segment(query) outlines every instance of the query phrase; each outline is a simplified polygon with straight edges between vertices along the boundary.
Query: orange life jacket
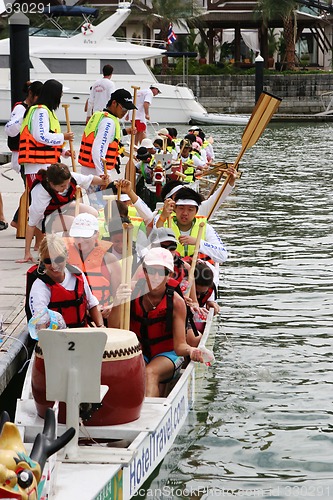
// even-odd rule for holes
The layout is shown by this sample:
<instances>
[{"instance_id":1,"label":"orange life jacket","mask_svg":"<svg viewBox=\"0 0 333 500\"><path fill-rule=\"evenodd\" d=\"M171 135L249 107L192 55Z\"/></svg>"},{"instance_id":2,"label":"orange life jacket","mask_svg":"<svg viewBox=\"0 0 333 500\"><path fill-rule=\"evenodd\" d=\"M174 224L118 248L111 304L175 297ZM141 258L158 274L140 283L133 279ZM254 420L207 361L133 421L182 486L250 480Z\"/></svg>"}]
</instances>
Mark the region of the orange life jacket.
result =
<instances>
[{"instance_id":1,"label":"orange life jacket","mask_svg":"<svg viewBox=\"0 0 333 500\"><path fill-rule=\"evenodd\" d=\"M111 246L111 243L99 240L96 245L85 259L75 245L73 239L67 238L68 262L73 265L76 266L82 270L86 276L87 280L92 291L99 301L101 305L106 305L110 304L110 299L112 295L110 279L107 279L106 274L108 275L104 261L104 257L106 253ZM104 267L105 271L103 274L103 268Z\"/></svg>"},{"instance_id":2,"label":"orange life jacket","mask_svg":"<svg viewBox=\"0 0 333 500\"><path fill-rule=\"evenodd\" d=\"M98 111L93 114L85 128L83 134L80 147L78 162L83 166L91 168L95 168L92 156L92 147L101 121L107 117L112 119L115 124L115 135L114 139L108 146L105 158L107 169L110 170L118 166L119 146L120 136L120 127L118 119L106 111Z\"/></svg>"},{"instance_id":3,"label":"orange life jacket","mask_svg":"<svg viewBox=\"0 0 333 500\"><path fill-rule=\"evenodd\" d=\"M39 164L51 164L59 162L62 150L62 145L51 146L38 142L33 136L31 132L31 120L33 115L37 108L42 108L46 109L48 113L51 133L60 133L60 124L54 113L49 110L45 105L36 105L30 107L27 114L23 120L20 134L19 151L19 157L18 162L21 164L27 163L32 164L38 163Z\"/></svg>"}]
</instances>

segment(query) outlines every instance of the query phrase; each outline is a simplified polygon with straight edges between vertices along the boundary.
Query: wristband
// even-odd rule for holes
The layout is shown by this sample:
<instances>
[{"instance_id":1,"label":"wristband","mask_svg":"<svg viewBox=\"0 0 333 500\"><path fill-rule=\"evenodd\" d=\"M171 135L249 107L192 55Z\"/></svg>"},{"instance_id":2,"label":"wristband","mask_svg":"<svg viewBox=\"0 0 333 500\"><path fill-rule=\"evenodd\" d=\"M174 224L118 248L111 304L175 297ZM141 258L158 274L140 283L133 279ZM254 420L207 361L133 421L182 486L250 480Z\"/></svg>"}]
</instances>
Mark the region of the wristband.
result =
<instances>
[{"instance_id":1,"label":"wristband","mask_svg":"<svg viewBox=\"0 0 333 500\"><path fill-rule=\"evenodd\" d=\"M159 216L161 217L159 217L162 222L164 222L168 219L166 218L161 215Z\"/></svg>"}]
</instances>

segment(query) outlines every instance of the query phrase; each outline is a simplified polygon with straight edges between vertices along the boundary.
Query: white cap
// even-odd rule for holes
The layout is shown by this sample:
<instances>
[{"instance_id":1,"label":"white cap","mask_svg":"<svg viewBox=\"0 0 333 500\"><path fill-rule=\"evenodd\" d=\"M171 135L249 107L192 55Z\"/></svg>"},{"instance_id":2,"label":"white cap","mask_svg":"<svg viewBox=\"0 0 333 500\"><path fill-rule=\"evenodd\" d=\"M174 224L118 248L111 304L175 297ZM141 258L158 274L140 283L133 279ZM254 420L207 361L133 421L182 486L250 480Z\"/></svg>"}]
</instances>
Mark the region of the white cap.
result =
<instances>
[{"instance_id":1,"label":"white cap","mask_svg":"<svg viewBox=\"0 0 333 500\"><path fill-rule=\"evenodd\" d=\"M168 137L170 135L167 129L165 128L160 129L157 133L160 136L164 137L164 136Z\"/></svg>"},{"instance_id":2,"label":"white cap","mask_svg":"<svg viewBox=\"0 0 333 500\"><path fill-rule=\"evenodd\" d=\"M92 236L96 232L99 230L98 221L96 217L91 214L87 213L82 213L74 218L72 225L69 232L70 237L77 237L88 238Z\"/></svg>"},{"instance_id":3,"label":"white cap","mask_svg":"<svg viewBox=\"0 0 333 500\"><path fill-rule=\"evenodd\" d=\"M154 228L151 232L149 236L149 241L153 244L159 245L160 243L165 242L172 242L176 244L176 246L178 242L175 236L174 232L171 228L161 227L157 227L159 228Z\"/></svg>"},{"instance_id":4,"label":"white cap","mask_svg":"<svg viewBox=\"0 0 333 500\"><path fill-rule=\"evenodd\" d=\"M124 202L129 201L130 201L130 197L126 194L124 194L124 193L120 195L120 201Z\"/></svg>"},{"instance_id":5,"label":"white cap","mask_svg":"<svg viewBox=\"0 0 333 500\"><path fill-rule=\"evenodd\" d=\"M156 265L165 267L166 268L173 272L174 270L174 261L172 253L168 250L160 247L154 247L156 248L151 248L145 256L143 262L147 267Z\"/></svg>"},{"instance_id":6,"label":"white cap","mask_svg":"<svg viewBox=\"0 0 333 500\"><path fill-rule=\"evenodd\" d=\"M146 139L143 139L140 145L142 147L144 147L148 149L154 148L153 142L148 138L144 138Z\"/></svg>"}]
</instances>

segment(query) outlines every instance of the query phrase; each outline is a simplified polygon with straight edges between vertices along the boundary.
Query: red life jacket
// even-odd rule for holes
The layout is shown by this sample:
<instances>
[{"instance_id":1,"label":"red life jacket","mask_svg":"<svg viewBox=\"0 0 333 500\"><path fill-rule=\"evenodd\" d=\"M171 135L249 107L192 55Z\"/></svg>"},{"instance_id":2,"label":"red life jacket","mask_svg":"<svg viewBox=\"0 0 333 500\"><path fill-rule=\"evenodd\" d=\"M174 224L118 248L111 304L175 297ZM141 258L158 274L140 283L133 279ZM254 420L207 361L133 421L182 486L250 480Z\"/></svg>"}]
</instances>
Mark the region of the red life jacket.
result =
<instances>
[{"instance_id":1,"label":"red life jacket","mask_svg":"<svg viewBox=\"0 0 333 500\"><path fill-rule=\"evenodd\" d=\"M84 290L84 282L80 270L73 266L67 264L66 267L76 278L76 285L74 290L66 290L61 284L54 282L51 278L44 274L37 273L37 265L32 266L27 272L26 299L26 303L25 308L28 321L32 316L29 304L29 297L32 284L38 278L42 280L51 290L51 298L47 308L60 313L63 317L68 328L83 327L87 327L87 299Z\"/></svg>"},{"instance_id":2,"label":"red life jacket","mask_svg":"<svg viewBox=\"0 0 333 500\"><path fill-rule=\"evenodd\" d=\"M212 293L215 292L215 297L217 294L217 292L215 284L212 285L214 286L209 287L205 294L198 297L198 303L200 307L204 307Z\"/></svg>"},{"instance_id":3,"label":"red life jacket","mask_svg":"<svg viewBox=\"0 0 333 500\"><path fill-rule=\"evenodd\" d=\"M19 132L16 136L12 137L8 136L7 141L8 148L12 151L18 152L19 150L20 133ZM13 109L18 105L22 105L26 110L28 108L28 104L23 101L19 101L14 104Z\"/></svg>"},{"instance_id":4,"label":"red life jacket","mask_svg":"<svg viewBox=\"0 0 333 500\"><path fill-rule=\"evenodd\" d=\"M101 305L109 305L112 294L111 287L111 279L109 271L108 271L104 262L104 257L106 253L112 245L108 242L99 240L97 244L84 260L82 254L77 248L74 243L73 239L67 239L68 258L68 262L72 265L76 266L84 272L90 287L93 293L97 298Z\"/></svg>"},{"instance_id":5,"label":"red life jacket","mask_svg":"<svg viewBox=\"0 0 333 500\"><path fill-rule=\"evenodd\" d=\"M143 353L150 361L157 354L174 350L172 325L173 321L173 298L175 290L181 295L177 280L170 278L166 284L166 291L161 301L156 308L148 312L143 308L143 292L145 283L144 279L139 280L133 292L133 299L131 303L131 313L130 330L136 334L141 344Z\"/></svg>"},{"instance_id":6,"label":"red life jacket","mask_svg":"<svg viewBox=\"0 0 333 500\"><path fill-rule=\"evenodd\" d=\"M48 193L51 197L49 204L46 208L44 214L45 217L53 212L57 210L60 211L60 208L68 203L69 203L75 199L77 183L73 177L71 177L69 187L67 192L64 196L52 189L47 183L42 181L42 175L36 175L34 181L32 185L31 190L38 184L42 184L43 187Z\"/></svg>"}]
</instances>

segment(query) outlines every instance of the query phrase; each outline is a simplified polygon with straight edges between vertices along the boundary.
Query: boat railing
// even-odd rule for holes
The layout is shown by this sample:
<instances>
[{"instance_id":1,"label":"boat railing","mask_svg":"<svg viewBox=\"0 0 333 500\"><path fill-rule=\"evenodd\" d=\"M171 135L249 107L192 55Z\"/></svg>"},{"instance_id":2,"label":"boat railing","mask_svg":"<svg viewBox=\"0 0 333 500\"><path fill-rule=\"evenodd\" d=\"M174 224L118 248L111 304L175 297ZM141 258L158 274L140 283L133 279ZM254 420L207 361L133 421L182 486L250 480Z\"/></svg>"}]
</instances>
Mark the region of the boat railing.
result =
<instances>
[{"instance_id":1,"label":"boat railing","mask_svg":"<svg viewBox=\"0 0 333 500\"><path fill-rule=\"evenodd\" d=\"M117 42L124 42L153 47L156 48L162 49L162 50L166 48L166 44L163 40L147 38L137 37L125 38L127 37L113 37L111 38L115 38Z\"/></svg>"}]
</instances>

